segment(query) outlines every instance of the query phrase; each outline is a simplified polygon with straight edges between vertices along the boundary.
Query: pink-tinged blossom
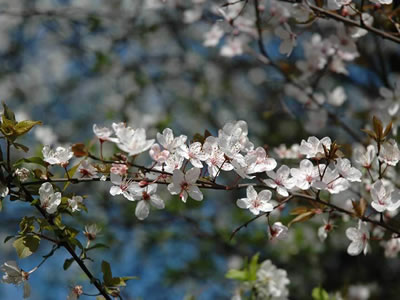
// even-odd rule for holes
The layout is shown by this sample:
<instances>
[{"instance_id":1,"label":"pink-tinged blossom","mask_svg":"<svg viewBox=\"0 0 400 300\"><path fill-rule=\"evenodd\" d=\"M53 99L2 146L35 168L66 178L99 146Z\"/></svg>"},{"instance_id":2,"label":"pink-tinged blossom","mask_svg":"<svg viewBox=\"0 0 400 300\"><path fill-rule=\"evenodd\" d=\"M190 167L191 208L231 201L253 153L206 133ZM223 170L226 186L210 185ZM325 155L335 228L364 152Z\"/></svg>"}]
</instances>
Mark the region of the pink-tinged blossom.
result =
<instances>
[{"instance_id":1,"label":"pink-tinged blossom","mask_svg":"<svg viewBox=\"0 0 400 300\"><path fill-rule=\"evenodd\" d=\"M324 145L327 150L331 149L330 148L331 144L331 139L328 137L324 137L324 138L320 140L314 136L310 136L307 141L303 140L302 140L300 145L299 150L301 154L306 155L306 158L310 158L323 156L325 152L324 151Z\"/></svg>"},{"instance_id":2,"label":"pink-tinged blossom","mask_svg":"<svg viewBox=\"0 0 400 300\"><path fill-rule=\"evenodd\" d=\"M252 161L253 162L249 164L249 172L250 174L255 173L259 173L268 171L272 171L277 165L277 163L275 159L268 156L264 148L262 147L258 147L254 150L252 150L247 153L245 159L249 160L248 161L248 162ZM254 160L255 157L255 162Z\"/></svg>"},{"instance_id":3,"label":"pink-tinged blossom","mask_svg":"<svg viewBox=\"0 0 400 300\"><path fill-rule=\"evenodd\" d=\"M220 51L221 56L230 57L238 56L243 54L243 40L238 37L234 38L232 38L227 41L223 46Z\"/></svg>"},{"instance_id":4,"label":"pink-tinged blossom","mask_svg":"<svg viewBox=\"0 0 400 300\"><path fill-rule=\"evenodd\" d=\"M100 141L101 142L109 141L115 143L119 142L118 141L118 138L114 137L110 137L114 134L113 130L107 127L98 127L95 123L93 126L93 131L94 133Z\"/></svg>"},{"instance_id":5,"label":"pink-tinged blossom","mask_svg":"<svg viewBox=\"0 0 400 300\"><path fill-rule=\"evenodd\" d=\"M336 161L336 168L339 174L344 178L351 182L361 182L362 173L357 169L351 166L351 164L349 160L344 158L338 158Z\"/></svg>"},{"instance_id":6,"label":"pink-tinged blossom","mask_svg":"<svg viewBox=\"0 0 400 300\"><path fill-rule=\"evenodd\" d=\"M318 237L322 243L323 242L324 242L328 236L328 234L331 230L332 232L333 225L328 222L324 220L324 225L318 228Z\"/></svg>"},{"instance_id":7,"label":"pink-tinged blossom","mask_svg":"<svg viewBox=\"0 0 400 300\"><path fill-rule=\"evenodd\" d=\"M157 141L167 150L171 153L173 153L186 142L187 138L187 136L183 135L177 136L179 137L174 137L173 131L169 128L165 128L162 133L157 133Z\"/></svg>"},{"instance_id":8,"label":"pink-tinged blossom","mask_svg":"<svg viewBox=\"0 0 400 300\"><path fill-rule=\"evenodd\" d=\"M165 163L168 158L170 154L171 153L167 150L161 150L161 149L160 145L156 143L155 145L154 143L150 149L149 154L152 159L158 163L161 164Z\"/></svg>"},{"instance_id":9,"label":"pink-tinged blossom","mask_svg":"<svg viewBox=\"0 0 400 300\"><path fill-rule=\"evenodd\" d=\"M164 201L156 194L157 188L157 184L150 184L143 188L139 186L134 186L131 191L134 199L139 201L136 207L135 214L139 220L143 220L148 217L150 210L150 203L154 207L158 209L163 209L165 206Z\"/></svg>"},{"instance_id":10,"label":"pink-tinged blossom","mask_svg":"<svg viewBox=\"0 0 400 300\"><path fill-rule=\"evenodd\" d=\"M318 167L313 165L313 163L309 160L305 159L300 162L300 168L292 168L291 167L290 172L293 177L295 181L295 185L299 188L303 190L308 190L311 186L319 177Z\"/></svg>"},{"instance_id":11,"label":"pink-tinged blossom","mask_svg":"<svg viewBox=\"0 0 400 300\"><path fill-rule=\"evenodd\" d=\"M270 202L272 194L270 190L264 190L259 193L256 192L253 186L249 186L246 191L247 197L245 198L238 199L236 203L239 208L245 209L249 209L252 214L257 215L261 212L269 212L273 210L273 206Z\"/></svg>"},{"instance_id":12,"label":"pink-tinged blossom","mask_svg":"<svg viewBox=\"0 0 400 300\"><path fill-rule=\"evenodd\" d=\"M135 200L133 196L132 192L134 189L138 184L136 183L131 179L125 176L121 176L113 173L110 174L110 179L113 184L114 184L110 189L110 193L113 197L114 196L122 194L125 198L131 201Z\"/></svg>"},{"instance_id":13,"label":"pink-tinged blossom","mask_svg":"<svg viewBox=\"0 0 400 300\"><path fill-rule=\"evenodd\" d=\"M118 139L117 145L121 150L126 152L129 156L133 156L141 153L148 150L154 143L154 139L146 140L146 133L144 128L134 129L122 123L117 124L113 122L113 127L115 132Z\"/></svg>"},{"instance_id":14,"label":"pink-tinged blossom","mask_svg":"<svg viewBox=\"0 0 400 300\"><path fill-rule=\"evenodd\" d=\"M226 123L223 128L219 130L218 135L217 141L220 148L229 158L234 158L236 154L242 151L247 152L253 150L254 146L249 140L247 134L248 136L248 127L246 122L242 120L238 120L240 121L230 123Z\"/></svg>"},{"instance_id":15,"label":"pink-tinged blossom","mask_svg":"<svg viewBox=\"0 0 400 300\"><path fill-rule=\"evenodd\" d=\"M128 166L125 164L112 163L112 167L110 168L110 172L117 175L122 176L124 176L128 174Z\"/></svg>"},{"instance_id":16,"label":"pink-tinged blossom","mask_svg":"<svg viewBox=\"0 0 400 300\"><path fill-rule=\"evenodd\" d=\"M292 189L295 185L295 181L293 178L289 178L290 172L289 166L283 165L276 171L278 172L270 171L266 171L267 175L272 179L269 179L263 180L266 185L272 188L276 189L277 193L285 197L289 196L288 190Z\"/></svg>"},{"instance_id":17,"label":"pink-tinged blossom","mask_svg":"<svg viewBox=\"0 0 400 300\"><path fill-rule=\"evenodd\" d=\"M195 200L199 201L203 200L203 195L199 188L195 185L200 176L200 169L196 168L191 168L193 169L188 170L185 174L179 169L174 170L172 179L172 183L169 184L168 187L169 192L173 195L179 195L180 199L184 202L186 202L188 195Z\"/></svg>"},{"instance_id":18,"label":"pink-tinged blossom","mask_svg":"<svg viewBox=\"0 0 400 300\"><path fill-rule=\"evenodd\" d=\"M63 167L68 165L69 164L69 160L73 157L73 152L72 152L70 147L64 147L58 146L55 150L51 149L51 147L47 145L45 145L42 150L43 158L44 161L51 165L60 165Z\"/></svg>"},{"instance_id":19,"label":"pink-tinged blossom","mask_svg":"<svg viewBox=\"0 0 400 300\"><path fill-rule=\"evenodd\" d=\"M14 176L17 176L20 181L23 182L27 180L29 178L30 174L30 170L26 168L17 168L14 172ZM1 192L0 194L1 196Z\"/></svg>"},{"instance_id":20,"label":"pink-tinged blossom","mask_svg":"<svg viewBox=\"0 0 400 300\"><path fill-rule=\"evenodd\" d=\"M356 149L354 153L355 162L365 168L370 169L376 155L375 147L373 145L369 145L366 150L366 152L364 149L360 148Z\"/></svg>"},{"instance_id":21,"label":"pink-tinged blossom","mask_svg":"<svg viewBox=\"0 0 400 300\"><path fill-rule=\"evenodd\" d=\"M288 227L284 225L280 222L275 222L270 228L270 239L273 240L283 240L287 239L288 235Z\"/></svg>"},{"instance_id":22,"label":"pink-tinged blossom","mask_svg":"<svg viewBox=\"0 0 400 300\"><path fill-rule=\"evenodd\" d=\"M390 186L385 186L382 180L377 180L372 186L371 193L372 201L371 205L376 211L380 212L384 212L385 210L392 211L396 210L400 205L400 194L396 189L396 191Z\"/></svg>"},{"instance_id":23,"label":"pink-tinged blossom","mask_svg":"<svg viewBox=\"0 0 400 300\"><path fill-rule=\"evenodd\" d=\"M218 24L214 24L209 31L205 33L203 45L206 47L212 47L217 46L221 38L223 37L224 33L224 32Z\"/></svg>"},{"instance_id":24,"label":"pink-tinged blossom","mask_svg":"<svg viewBox=\"0 0 400 300\"><path fill-rule=\"evenodd\" d=\"M190 143L189 147L184 144L179 148L177 149L177 153L186 159L190 161L193 166L197 168L203 168L202 160L203 161L205 161L208 157L208 156L202 148L202 144L199 142L195 142L191 144Z\"/></svg>"},{"instance_id":25,"label":"pink-tinged blossom","mask_svg":"<svg viewBox=\"0 0 400 300\"><path fill-rule=\"evenodd\" d=\"M2 198L6 197L9 193L9 188L7 186L0 182L0 197Z\"/></svg>"},{"instance_id":26,"label":"pink-tinged blossom","mask_svg":"<svg viewBox=\"0 0 400 300\"><path fill-rule=\"evenodd\" d=\"M212 136L208 136L203 146L204 151L208 157L206 161L205 161L208 166L208 172L211 177L215 177L218 174L219 170L229 171L233 169L232 164L227 161L224 152L219 148L217 138Z\"/></svg>"},{"instance_id":27,"label":"pink-tinged blossom","mask_svg":"<svg viewBox=\"0 0 400 300\"><path fill-rule=\"evenodd\" d=\"M97 169L86 160L83 160L79 166L78 170L78 174L79 172L81 178L92 178L97 177Z\"/></svg>"},{"instance_id":28,"label":"pink-tinged blossom","mask_svg":"<svg viewBox=\"0 0 400 300\"><path fill-rule=\"evenodd\" d=\"M381 242L380 244L384 249L384 253L385 257L389 258L393 258L397 257L397 256L400 251L400 238L395 234L393 234L391 239Z\"/></svg>"},{"instance_id":29,"label":"pink-tinged blossom","mask_svg":"<svg viewBox=\"0 0 400 300\"><path fill-rule=\"evenodd\" d=\"M370 235L369 231L367 227L367 223L360 220L358 224L358 228L352 227L351 227L346 230L346 234L347 238L351 240L351 242L347 249L347 253L352 256L354 256L358 255L362 252L366 255L368 251L369 246L368 243L370 236Z\"/></svg>"},{"instance_id":30,"label":"pink-tinged blossom","mask_svg":"<svg viewBox=\"0 0 400 300\"><path fill-rule=\"evenodd\" d=\"M315 181L312 186L316 188L321 190L325 190L332 194L336 194L346 190L350 187L350 182L344 178L340 176L340 175L337 169L332 169L325 165L319 165L318 167L320 171L319 172L324 175L322 181L320 180Z\"/></svg>"},{"instance_id":31,"label":"pink-tinged blossom","mask_svg":"<svg viewBox=\"0 0 400 300\"><path fill-rule=\"evenodd\" d=\"M40 200L40 204L41 208L46 210L47 213L52 214L56 212L58 207L61 203L61 193L59 192L54 193L54 190L52 185L48 182L44 183L43 183L39 189Z\"/></svg>"},{"instance_id":32,"label":"pink-tinged blossom","mask_svg":"<svg viewBox=\"0 0 400 300\"><path fill-rule=\"evenodd\" d=\"M80 196L74 196L70 199L68 199L68 205L72 212L79 211L80 211L79 204L82 204L83 202L83 198Z\"/></svg>"},{"instance_id":33,"label":"pink-tinged blossom","mask_svg":"<svg viewBox=\"0 0 400 300\"><path fill-rule=\"evenodd\" d=\"M174 170L179 169L181 168L183 164L184 158L177 153L173 153L175 154L170 155L167 160L163 166L161 165L156 166L156 169L160 170L164 169L164 171L169 173L173 173Z\"/></svg>"},{"instance_id":34,"label":"pink-tinged blossom","mask_svg":"<svg viewBox=\"0 0 400 300\"><path fill-rule=\"evenodd\" d=\"M68 296L67 295L67 300L75 300L79 299L79 298L83 293L83 287L79 285L73 287L70 292Z\"/></svg>"},{"instance_id":35,"label":"pink-tinged blossom","mask_svg":"<svg viewBox=\"0 0 400 300\"><path fill-rule=\"evenodd\" d=\"M297 159L302 157L303 156L299 151L299 146L298 144L294 144L288 149L285 144L281 144L278 148L274 148L274 152L277 154L280 159Z\"/></svg>"},{"instance_id":36,"label":"pink-tinged blossom","mask_svg":"<svg viewBox=\"0 0 400 300\"><path fill-rule=\"evenodd\" d=\"M28 280L30 273L32 273L35 269L31 270L30 272L26 272L19 268L16 262L17 261L7 261L0 266L0 270L5 273L2 277L2 282L16 285L16 286L21 284L22 283L24 287L24 292L23 297L24 299L29 297L30 295L30 286L28 282Z\"/></svg>"},{"instance_id":37,"label":"pink-tinged blossom","mask_svg":"<svg viewBox=\"0 0 400 300\"><path fill-rule=\"evenodd\" d=\"M274 32L276 36L278 36L281 40L279 51L281 54L285 54L289 57L293 50L293 49L297 44L297 35L292 32L288 23L284 23L283 26L280 26L276 28Z\"/></svg>"},{"instance_id":38,"label":"pink-tinged blossom","mask_svg":"<svg viewBox=\"0 0 400 300\"><path fill-rule=\"evenodd\" d=\"M380 153L378 157L380 161L382 161L391 166L396 166L400 159L400 151L397 144L395 140L391 139L390 140L386 142L382 145Z\"/></svg>"}]
</instances>

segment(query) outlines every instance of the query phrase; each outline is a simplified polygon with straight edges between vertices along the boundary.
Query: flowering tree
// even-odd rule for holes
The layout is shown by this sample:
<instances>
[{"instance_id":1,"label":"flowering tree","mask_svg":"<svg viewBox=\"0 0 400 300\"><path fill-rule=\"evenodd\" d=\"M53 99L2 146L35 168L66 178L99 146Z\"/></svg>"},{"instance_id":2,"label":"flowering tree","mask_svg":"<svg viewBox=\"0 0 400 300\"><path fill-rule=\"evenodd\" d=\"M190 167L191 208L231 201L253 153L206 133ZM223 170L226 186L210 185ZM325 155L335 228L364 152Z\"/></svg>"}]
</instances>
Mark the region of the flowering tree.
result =
<instances>
[{"instance_id":1,"label":"flowering tree","mask_svg":"<svg viewBox=\"0 0 400 300\"><path fill-rule=\"evenodd\" d=\"M400 38L396 4L389 1L367 3L347 1L309 2L243 0L217 3L198 0L189 2L148 0L136 5L126 2L118 4L121 20L117 20L116 29L108 28L107 33L116 31L113 41L96 46L93 66L96 76L119 76L123 79L124 71L112 69L119 64L137 68L136 89L122 93L139 94L148 88L142 75L152 71L144 60L124 62L123 53L116 57L118 42L132 38L127 26L117 23L127 17L148 36L152 36L152 25L168 24L156 34L173 36L180 49L165 50L161 58L176 64L182 53L189 56L181 58L184 66L190 70L200 65L182 38L185 28L178 28L181 23L201 37L202 48L218 48L215 57L204 55L204 61L216 59L215 65L203 71L199 78L205 81L204 91L199 91L201 82L193 85L194 100L186 101L192 95L179 80L184 75L162 61L158 67L166 69L161 87L151 75L151 86L183 98L181 106L198 104L200 113L213 114L216 109L200 102L225 93L222 82L232 88L233 100L222 105L231 104L234 110L258 101L240 90L240 80L229 74L230 64L243 60L231 71L238 74L247 69L253 92L266 91L278 101L268 106L277 116L262 115L273 124L284 124L283 115L299 120L303 131L293 128L294 134L282 134L284 138L262 133L264 127L257 122L235 121L220 122L232 117L208 116L214 129L186 136L168 127L168 122L158 121L158 131L138 113L135 121L123 115L127 122L97 120L110 126L84 124L93 129L92 138L66 139L63 146L54 141L51 127L46 127L46 119L35 121L20 118L4 103L0 130L3 141L0 153L0 194L6 207L14 205L11 201L21 201L31 209L19 222L19 231L9 232L4 242L11 243L20 259L33 256L41 247L49 249L34 267L25 272L15 260L5 261L1 267L4 282L24 286L24 297L30 297L30 280L49 259L58 255L63 248L68 254L63 263L64 270L77 265L88 281L87 287L74 282L67 299L76 299L84 295L108 299L124 297L122 288L134 280L140 280L135 273L117 277L108 260L94 261L92 253L113 249L113 242L98 242L99 226L88 223L83 232L77 221L84 210L89 216L97 208L87 203L94 184L106 189L111 205L129 205L121 199L133 202L135 217L143 223L166 210L169 220L207 201L207 194L215 190L221 198L234 195L234 200L215 213L217 219L228 213L242 215L221 230L203 229L201 221L187 216L183 218L202 236L230 252L239 234L251 235L251 226L261 220L264 228L263 243L279 244L288 240L295 230L314 229L321 245L330 239L347 240L347 255L354 256L370 253L370 247L382 247L385 257L396 257L400 249L400 230L396 216L400 205L397 174L400 151L397 144L400 102L396 70L385 57L398 49ZM262 254L246 250L242 253L248 257L244 264L232 264L225 277L239 282L230 293L234 299L289 299L290 275L269 259L258 262ZM71 11L38 2L26 9L11 4L2 11L3 15L18 20L10 26L24 26L32 18L52 18L73 29L76 22L94 29L88 36L89 42L113 17L113 6L101 5L99 10L90 6L81 11L71 3ZM368 299L370 290L354 285L334 294L316 286L305 294L315 299ZM26 140L32 130L41 143L36 154L29 151ZM357 76L370 71L379 86L371 87ZM259 133L259 139L251 139L252 124ZM11 45L6 45L5 55L13 55ZM21 83L24 96L31 91ZM108 46L113 50L111 57L105 54ZM356 100L362 92L367 101ZM169 107L179 109L176 101ZM131 45L123 45L126 52Z\"/></svg>"}]
</instances>

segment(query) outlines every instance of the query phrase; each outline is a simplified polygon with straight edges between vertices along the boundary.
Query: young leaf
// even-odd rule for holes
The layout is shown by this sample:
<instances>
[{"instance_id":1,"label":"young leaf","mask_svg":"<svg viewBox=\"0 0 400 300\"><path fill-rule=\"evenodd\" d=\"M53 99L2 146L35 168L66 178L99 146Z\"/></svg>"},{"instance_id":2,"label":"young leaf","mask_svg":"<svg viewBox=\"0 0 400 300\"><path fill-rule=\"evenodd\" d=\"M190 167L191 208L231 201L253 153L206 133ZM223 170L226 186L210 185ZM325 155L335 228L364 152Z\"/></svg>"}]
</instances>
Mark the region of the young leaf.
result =
<instances>
[{"instance_id":1,"label":"young leaf","mask_svg":"<svg viewBox=\"0 0 400 300\"><path fill-rule=\"evenodd\" d=\"M38 236L34 235L28 235L21 237L14 241L13 245L16 250L17 253L19 258L25 258L33 254L38 248L40 242L40 238Z\"/></svg>"},{"instance_id":2,"label":"young leaf","mask_svg":"<svg viewBox=\"0 0 400 300\"><path fill-rule=\"evenodd\" d=\"M36 121L26 120L17 123L14 128L15 129L15 133L19 136L23 135L30 131L33 127L37 125L41 125L43 123L40 121Z\"/></svg>"},{"instance_id":3,"label":"young leaf","mask_svg":"<svg viewBox=\"0 0 400 300\"><path fill-rule=\"evenodd\" d=\"M329 295L324 289L320 287L317 287L312 290L312 296L313 300L329 300Z\"/></svg>"}]
</instances>

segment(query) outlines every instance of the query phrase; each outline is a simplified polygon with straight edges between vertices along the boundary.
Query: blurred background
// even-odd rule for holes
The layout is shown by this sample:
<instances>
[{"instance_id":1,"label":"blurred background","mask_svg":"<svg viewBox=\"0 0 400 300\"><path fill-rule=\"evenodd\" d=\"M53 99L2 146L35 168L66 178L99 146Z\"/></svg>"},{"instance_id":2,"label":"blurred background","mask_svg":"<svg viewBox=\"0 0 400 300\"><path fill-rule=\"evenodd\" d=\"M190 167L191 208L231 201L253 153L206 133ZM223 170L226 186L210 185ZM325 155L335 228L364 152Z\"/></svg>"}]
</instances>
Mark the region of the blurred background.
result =
<instances>
[{"instance_id":1,"label":"blurred background","mask_svg":"<svg viewBox=\"0 0 400 300\"><path fill-rule=\"evenodd\" d=\"M311 116L306 107L285 93L285 80L274 68L262 64L249 51L233 58L220 56L220 44L213 48L203 46L204 35L220 17L215 14L215 5L222 5L223 1L187 1L129 0L0 0L0 96L17 114L17 119L43 120L44 125L37 128L23 140L30 148L29 156L40 154L43 144L59 145L95 142L92 130L93 123L110 126L112 122L124 121L133 127L145 127L149 138L168 126L177 134L192 136L207 129L214 135L227 121L244 120L248 123L250 140L257 146L267 146L271 156L277 157L273 149L283 143L289 146L311 135L328 136L338 141L349 155L355 140L333 121L318 111L319 117ZM113 273L120 276L133 275L141 279L129 282L122 292L124 299L184 299L193 296L197 299L228 299L233 295L234 282L223 277L229 268L240 268L244 258L259 252L261 260L270 259L277 266L287 270L290 281L290 299L311 299L311 288L322 286L330 292L367 289L371 299L398 299L400 288L395 282L399 275L400 263L396 258L385 258L378 242L372 243L372 255L351 257L346 252L348 241L341 226L336 227L325 242L318 240L317 229L324 223L321 215L304 224L292 226L287 241L269 242L266 219L262 218L240 231L231 242L229 236L233 230L251 218L251 214L236 207L235 200L245 195L245 191L205 191L205 200L200 203L190 200L185 204L161 188L161 195L166 202L166 210L153 211L145 221L138 221L134 214L135 205L121 197L112 197L109 193L110 183L99 182L69 187L74 193L89 196L85 201L89 211L75 218L65 217L66 222L83 231L85 225L97 223L102 229L97 241L110 245L110 249L99 249L92 253L93 262L88 265L99 276L101 259L112 261ZM383 87L394 90L396 75L400 67L400 48L395 44L368 35L357 43L361 57L346 65L348 75L325 72L320 81L321 90L330 90L341 85L346 91L346 102L340 107L326 107L363 137L359 129L367 125L372 110L378 114L385 103L378 90ZM96 293L75 263L66 271L61 270L68 253L61 250L30 278L33 300L65 299L71 286L82 284L87 293ZM326 21L302 26L297 46L289 58L278 53L279 40L266 30L265 44L274 61L289 70L304 54L302 42L310 39L312 31L328 35L333 29L333 23ZM36 214L27 204L5 201L0 220L0 240L16 232L22 216ZM28 259L19 261L21 268L28 270L36 265L52 246L43 242L38 253ZM22 289L0 283L0 299L22 299ZM17 258L11 242L0 245L1 262ZM275 219L287 224L291 218L284 209ZM190 20L188 11L201 11L195 23ZM253 52L258 51L255 42L247 45ZM149 164L148 153L143 153L143 164ZM221 182L229 183L234 179L226 175ZM108 147L105 156L114 150ZM53 172L63 174L56 167ZM17 159L23 153L14 153Z\"/></svg>"}]
</instances>

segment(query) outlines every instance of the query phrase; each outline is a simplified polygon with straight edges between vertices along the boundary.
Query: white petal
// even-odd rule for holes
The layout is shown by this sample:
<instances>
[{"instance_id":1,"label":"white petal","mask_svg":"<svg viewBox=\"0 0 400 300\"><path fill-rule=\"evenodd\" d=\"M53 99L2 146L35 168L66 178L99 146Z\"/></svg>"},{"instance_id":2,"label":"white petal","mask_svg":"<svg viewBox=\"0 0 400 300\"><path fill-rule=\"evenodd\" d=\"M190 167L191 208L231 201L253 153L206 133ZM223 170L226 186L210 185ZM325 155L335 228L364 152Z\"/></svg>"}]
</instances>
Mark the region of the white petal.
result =
<instances>
[{"instance_id":1,"label":"white petal","mask_svg":"<svg viewBox=\"0 0 400 300\"><path fill-rule=\"evenodd\" d=\"M112 186L110 189L110 194L114 196L117 195L121 194L122 192L121 188L118 186Z\"/></svg>"},{"instance_id":2,"label":"white petal","mask_svg":"<svg viewBox=\"0 0 400 300\"><path fill-rule=\"evenodd\" d=\"M136 207L135 212L136 217L140 220L144 220L149 214L149 204L144 200L140 201L139 201Z\"/></svg>"},{"instance_id":3,"label":"white petal","mask_svg":"<svg viewBox=\"0 0 400 300\"><path fill-rule=\"evenodd\" d=\"M150 202L155 208L159 209L163 209L165 206L164 201L157 195L152 195L150 198Z\"/></svg>"},{"instance_id":4,"label":"white petal","mask_svg":"<svg viewBox=\"0 0 400 300\"><path fill-rule=\"evenodd\" d=\"M250 200L255 200L257 197L257 193L254 188L253 186L249 186L246 191L247 197Z\"/></svg>"},{"instance_id":5,"label":"white petal","mask_svg":"<svg viewBox=\"0 0 400 300\"><path fill-rule=\"evenodd\" d=\"M186 172L185 177L187 183L191 184L195 183L198 179L200 175L201 170L198 168L192 168Z\"/></svg>"},{"instance_id":6,"label":"white petal","mask_svg":"<svg viewBox=\"0 0 400 300\"><path fill-rule=\"evenodd\" d=\"M195 200L199 201L203 200L203 195L199 188L196 186L193 185L189 187L188 192L191 198L193 198Z\"/></svg>"},{"instance_id":7,"label":"white petal","mask_svg":"<svg viewBox=\"0 0 400 300\"><path fill-rule=\"evenodd\" d=\"M346 230L346 235L350 240L355 241L360 240L362 239L362 235L359 230L353 227L351 227Z\"/></svg>"},{"instance_id":8,"label":"white petal","mask_svg":"<svg viewBox=\"0 0 400 300\"><path fill-rule=\"evenodd\" d=\"M354 256L358 255L362 252L363 248L363 243L360 241L354 241L349 245L347 249L347 253L352 256Z\"/></svg>"},{"instance_id":9,"label":"white petal","mask_svg":"<svg viewBox=\"0 0 400 300\"><path fill-rule=\"evenodd\" d=\"M236 203L239 208L245 209L249 208L250 204L247 198L240 198L242 199L238 199Z\"/></svg>"},{"instance_id":10,"label":"white petal","mask_svg":"<svg viewBox=\"0 0 400 300\"><path fill-rule=\"evenodd\" d=\"M272 195L272 192L269 190L265 190L261 191L258 195L258 198L263 201L265 201L265 202L270 200Z\"/></svg>"}]
</instances>

